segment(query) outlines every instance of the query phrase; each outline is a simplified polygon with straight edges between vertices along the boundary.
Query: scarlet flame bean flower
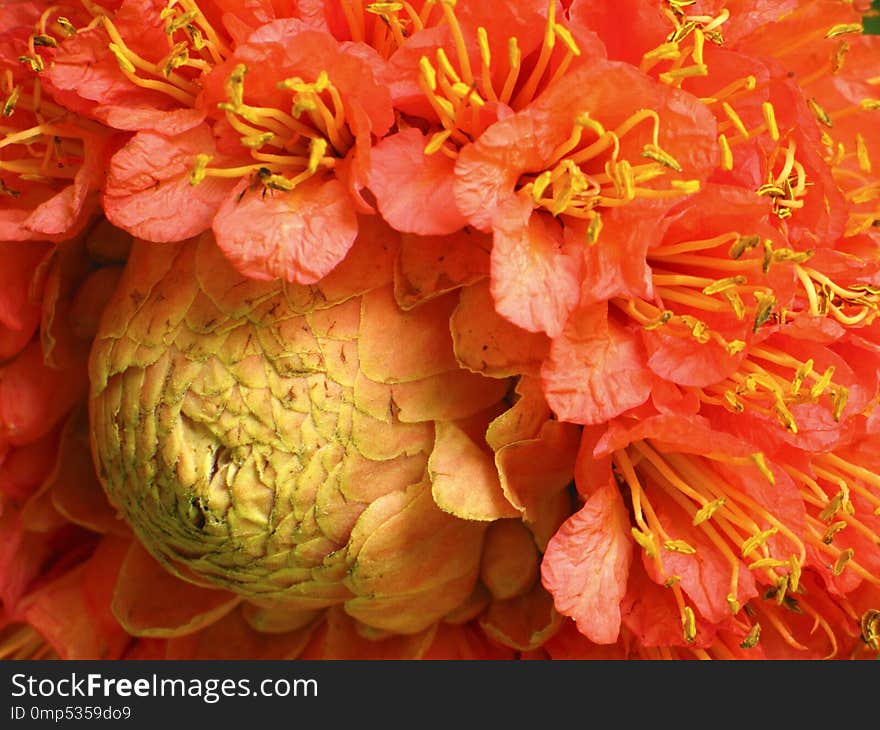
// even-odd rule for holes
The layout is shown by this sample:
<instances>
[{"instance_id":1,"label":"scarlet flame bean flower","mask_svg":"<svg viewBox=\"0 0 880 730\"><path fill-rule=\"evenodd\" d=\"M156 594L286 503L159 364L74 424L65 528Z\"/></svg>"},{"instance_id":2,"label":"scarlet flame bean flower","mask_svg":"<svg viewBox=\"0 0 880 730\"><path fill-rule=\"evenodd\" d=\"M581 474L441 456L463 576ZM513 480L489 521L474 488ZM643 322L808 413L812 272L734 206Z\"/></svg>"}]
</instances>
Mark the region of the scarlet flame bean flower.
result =
<instances>
[{"instance_id":1,"label":"scarlet flame bean flower","mask_svg":"<svg viewBox=\"0 0 880 730\"><path fill-rule=\"evenodd\" d=\"M880 42L863 33L864 0L570 0L363 2L359 0L64 0L15 0L0 11L0 472L0 658L221 658L864 659L880 655L880 180Z\"/></svg>"}]
</instances>

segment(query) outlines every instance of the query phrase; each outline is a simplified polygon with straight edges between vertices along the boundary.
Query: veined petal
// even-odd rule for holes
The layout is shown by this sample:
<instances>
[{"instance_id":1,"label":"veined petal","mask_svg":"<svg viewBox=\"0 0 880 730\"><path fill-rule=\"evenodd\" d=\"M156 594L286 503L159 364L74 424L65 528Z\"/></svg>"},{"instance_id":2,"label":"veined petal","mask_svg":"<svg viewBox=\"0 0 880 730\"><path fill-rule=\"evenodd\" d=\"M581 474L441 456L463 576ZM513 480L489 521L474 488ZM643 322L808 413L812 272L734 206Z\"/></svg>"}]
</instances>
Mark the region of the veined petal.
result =
<instances>
[{"instance_id":1,"label":"veined petal","mask_svg":"<svg viewBox=\"0 0 880 730\"><path fill-rule=\"evenodd\" d=\"M111 160L103 200L105 213L111 222L145 240L163 242L184 240L200 233L208 228L223 200L238 180L209 177L194 187L189 181L196 154L213 154L214 144L211 132L205 124L180 134L170 137L153 132L141 132L134 136Z\"/></svg>"},{"instance_id":2,"label":"veined petal","mask_svg":"<svg viewBox=\"0 0 880 730\"><path fill-rule=\"evenodd\" d=\"M288 192L262 194L248 189L250 182L244 179L231 192L217 214L213 226L218 245L241 273L252 278L266 280L277 278L302 284L316 283L342 261L357 236L357 218L348 194L341 182L332 178L325 181L307 180Z\"/></svg>"},{"instance_id":3,"label":"veined petal","mask_svg":"<svg viewBox=\"0 0 880 730\"><path fill-rule=\"evenodd\" d=\"M652 375L644 363L643 348L636 334L608 317L607 305L601 304L579 309L573 313L561 335L553 340L549 356L541 370L547 401L559 419L588 425L600 423L644 402L649 396L652 383Z\"/></svg>"},{"instance_id":4,"label":"veined petal","mask_svg":"<svg viewBox=\"0 0 880 730\"><path fill-rule=\"evenodd\" d=\"M561 333L569 314L578 303L581 268L581 257L579 249L563 241L557 223L546 216L533 214L531 201L523 196L509 200L500 210L495 233L491 258L492 274L492 292L498 312L516 325L531 332L544 332L552 338Z\"/></svg>"},{"instance_id":5,"label":"veined petal","mask_svg":"<svg viewBox=\"0 0 880 730\"><path fill-rule=\"evenodd\" d=\"M452 233L463 227L467 221L457 209L453 192L455 161L440 153L425 154L424 149L430 138L424 135L415 127L385 138L370 150L369 186L376 197L380 213L396 229L402 232L423 235L440 235Z\"/></svg>"},{"instance_id":6,"label":"veined petal","mask_svg":"<svg viewBox=\"0 0 880 730\"><path fill-rule=\"evenodd\" d=\"M581 509L566 522L549 542L542 566L542 582L554 597L556 608L563 614L574 618L581 633L596 643L607 644L617 641L621 623L620 602L626 592L626 585L632 553L632 543L628 513L616 485L612 481L593 493Z\"/></svg>"}]
</instances>

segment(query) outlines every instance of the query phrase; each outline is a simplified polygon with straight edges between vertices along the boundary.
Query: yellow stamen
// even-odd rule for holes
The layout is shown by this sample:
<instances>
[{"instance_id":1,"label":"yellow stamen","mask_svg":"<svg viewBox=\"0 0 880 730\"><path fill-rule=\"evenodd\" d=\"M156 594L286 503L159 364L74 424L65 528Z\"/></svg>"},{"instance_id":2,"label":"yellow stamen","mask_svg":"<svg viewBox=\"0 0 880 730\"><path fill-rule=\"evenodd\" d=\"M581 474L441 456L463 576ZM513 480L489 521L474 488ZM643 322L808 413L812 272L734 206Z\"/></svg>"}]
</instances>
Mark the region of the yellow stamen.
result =
<instances>
[{"instance_id":1,"label":"yellow stamen","mask_svg":"<svg viewBox=\"0 0 880 730\"><path fill-rule=\"evenodd\" d=\"M743 542L741 546L741 556L746 557L760 547L764 545L769 538L777 533L779 529L772 527L767 530L762 531L750 537Z\"/></svg>"},{"instance_id":2,"label":"yellow stamen","mask_svg":"<svg viewBox=\"0 0 880 730\"><path fill-rule=\"evenodd\" d=\"M762 110L767 128L771 137L774 141L778 140L780 136L776 120L774 106L769 102L763 102L762 106Z\"/></svg>"},{"instance_id":3,"label":"yellow stamen","mask_svg":"<svg viewBox=\"0 0 880 730\"><path fill-rule=\"evenodd\" d=\"M854 556L854 549L848 547L848 549L841 551L833 567L832 571L835 576L841 575L847 564Z\"/></svg>"},{"instance_id":4,"label":"yellow stamen","mask_svg":"<svg viewBox=\"0 0 880 730\"><path fill-rule=\"evenodd\" d=\"M740 644L740 647L744 649L752 649L758 644L760 639L761 625L760 623L756 622L749 631Z\"/></svg>"},{"instance_id":5,"label":"yellow stamen","mask_svg":"<svg viewBox=\"0 0 880 730\"><path fill-rule=\"evenodd\" d=\"M696 549L683 540L669 540L664 542L664 548L669 551L688 555L692 555L696 553Z\"/></svg>"},{"instance_id":6,"label":"yellow stamen","mask_svg":"<svg viewBox=\"0 0 880 730\"><path fill-rule=\"evenodd\" d=\"M718 135L718 140L721 156L721 169L729 171L733 169L733 165L734 163L732 151L726 136L723 133Z\"/></svg>"},{"instance_id":7,"label":"yellow stamen","mask_svg":"<svg viewBox=\"0 0 880 730\"><path fill-rule=\"evenodd\" d=\"M682 615L682 620L683 634L685 639L689 644L696 640L696 619L693 611L690 606L685 606Z\"/></svg>"},{"instance_id":8,"label":"yellow stamen","mask_svg":"<svg viewBox=\"0 0 880 730\"><path fill-rule=\"evenodd\" d=\"M833 128L833 123L830 117L823 107L820 106L816 100L811 97L807 99L808 105L820 123L829 128Z\"/></svg>"},{"instance_id":9,"label":"yellow stamen","mask_svg":"<svg viewBox=\"0 0 880 730\"><path fill-rule=\"evenodd\" d=\"M824 37L827 39L833 38L844 34L855 33L863 33L864 29L863 25L860 23L852 23L848 24L837 24L828 29Z\"/></svg>"}]
</instances>

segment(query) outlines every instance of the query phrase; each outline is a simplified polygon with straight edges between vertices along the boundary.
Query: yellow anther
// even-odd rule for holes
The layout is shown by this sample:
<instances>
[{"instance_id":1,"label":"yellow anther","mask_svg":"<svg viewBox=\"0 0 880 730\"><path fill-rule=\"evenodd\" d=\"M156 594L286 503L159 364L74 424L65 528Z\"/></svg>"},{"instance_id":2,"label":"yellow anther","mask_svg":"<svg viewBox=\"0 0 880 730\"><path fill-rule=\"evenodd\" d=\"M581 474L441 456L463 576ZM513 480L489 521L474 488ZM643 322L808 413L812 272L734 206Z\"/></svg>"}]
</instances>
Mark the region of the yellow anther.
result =
<instances>
[{"instance_id":1,"label":"yellow anther","mask_svg":"<svg viewBox=\"0 0 880 730\"><path fill-rule=\"evenodd\" d=\"M850 45L845 41L841 41L835 51L832 55L831 60L832 73L837 74L841 71L844 65L845 56L850 51Z\"/></svg>"},{"instance_id":2,"label":"yellow anther","mask_svg":"<svg viewBox=\"0 0 880 730\"><path fill-rule=\"evenodd\" d=\"M127 58L125 54L119 46L112 42L108 44L109 49L115 58L121 70L128 73L133 74L136 72L136 68L131 61Z\"/></svg>"},{"instance_id":3,"label":"yellow anther","mask_svg":"<svg viewBox=\"0 0 880 730\"><path fill-rule=\"evenodd\" d=\"M684 194L692 194L700 191L701 187L701 184L699 180L672 180L670 183L670 187Z\"/></svg>"},{"instance_id":4,"label":"yellow anther","mask_svg":"<svg viewBox=\"0 0 880 730\"><path fill-rule=\"evenodd\" d=\"M683 610L681 618L684 638L689 644L696 640L696 622L694 612L689 606L685 606Z\"/></svg>"},{"instance_id":5,"label":"yellow anther","mask_svg":"<svg viewBox=\"0 0 880 730\"><path fill-rule=\"evenodd\" d=\"M733 164L734 164L732 151L726 136L722 133L718 137L721 159L721 169L729 171L733 169Z\"/></svg>"},{"instance_id":6,"label":"yellow anther","mask_svg":"<svg viewBox=\"0 0 880 730\"><path fill-rule=\"evenodd\" d=\"M657 146L652 144L646 144L640 156L651 159L677 172L681 172L682 169L680 164L674 157Z\"/></svg>"},{"instance_id":7,"label":"yellow anther","mask_svg":"<svg viewBox=\"0 0 880 730\"><path fill-rule=\"evenodd\" d=\"M740 236L732 245L728 253L729 257L733 259L739 259L746 251L756 247L757 245L761 243L761 237L754 235L749 236Z\"/></svg>"},{"instance_id":8,"label":"yellow anther","mask_svg":"<svg viewBox=\"0 0 880 730\"><path fill-rule=\"evenodd\" d=\"M745 139L749 139L749 133L742 120L734 109L726 102L722 102L722 109L737 130Z\"/></svg>"},{"instance_id":9,"label":"yellow anther","mask_svg":"<svg viewBox=\"0 0 880 730\"><path fill-rule=\"evenodd\" d=\"M734 290L726 290L721 293L731 306L738 320L744 319L745 313L745 306L738 292ZM730 352L730 347L727 348ZM735 352L730 353L735 355ZM744 346L745 342L741 344Z\"/></svg>"},{"instance_id":10,"label":"yellow anther","mask_svg":"<svg viewBox=\"0 0 880 730\"><path fill-rule=\"evenodd\" d=\"M680 320L685 324L691 328L691 334L693 338L697 340L701 344L707 344L711 338L710 330L707 324L703 321L689 315L681 315Z\"/></svg>"},{"instance_id":11,"label":"yellow anther","mask_svg":"<svg viewBox=\"0 0 880 730\"><path fill-rule=\"evenodd\" d=\"M799 584L802 572L802 567L797 555L792 555L789 559L788 563L789 567L789 587L792 592L798 592Z\"/></svg>"},{"instance_id":12,"label":"yellow anther","mask_svg":"<svg viewBox=\"0 0 880 730\"><path fill-rule=\"evenodd\" d=\"M761 625L756 622L751 628L740 644L740 648L745 649L752 649L758 644L760 639Z\"/></svg>"},{"instance_id":13,"label":"yellow anther","mask_svg":"<svg viewBox=\"0 0 880 730\"><path fill-rule=\"evenodd\" d=\"M631 530L632 535L637 544L641 546L644 550L646 555L650 558L656 557L657 554L654 539L650 536L644 533L634 526Z\"/></svg>"},{"instance_id":14,"label":"yellow anther","mask_svg":"<svg viewBox=\"0 0 880 730\"><path fill-rule=\"evenodd\" d=\"M840 386L832 392L831 396L833 404L832 411L832 416L835 421L839 421L848 400L849 395L849 391L846 387Z\"/></svg>"},{"instance_id":15,"label":"yellow anther","mask_svg":"<svg viewBox=\"0 0 880 730\"><path fill-rule=\"evenodd\" d=\"M681 577L677 575L672 575L667 578L664 582L664 587L670 588L680 582Z\"/></svg>"},{"instance_id":16,"label":"yellow anther","mask_svg":"<svg viewBox=\"0 0 880 730\"><path fill-rule=\"evenodd\" d=\"M777 303L776 297L759 291L755 291L754 296L757 302L753 332L757 332L757 330L771 318L773 310Z\"/></svg>"},{"instance_id":17,"label":"yellow anther","mask_svg":"<svg viewBox=\"0 0 880 730\"><path fill-rule=\"evenodd\" d=\"M859 105L862 110L876 110L880 109L880 99L873 99L867 98L860 101Z\"/></svg>"},{"instance_id":18,"label":"yellow anther","mask_svg":"<svg viewBox=\"0 0 880 730\"><path fill-rule=\"evenodd\" d=\"M197 10L191 10L176 17L170 20L166 25L165 31L167 35L171 35L178 30L189 25L197 18L198 14Z\"/></svg>"},{"instance_id":19,"label":"yellow anther","mask_svg":"<svg viewBox=\"0 0 880 730\"><path fill-rule=\"evenodd\" d=\"M776 559L771 557L758 559L747 566L751 570L766 568L789 567L788 561Z\"/></svg>"},{"instance_id":20,"label":"yellow anther","mask_svg":"<svg viewBox=\"0 0 880 730\"><path fill-rule=\"evenodd\" d=\"M315 100L311 95L305 94L298 94L295 98L291 110L292 115L299 120L303 113L317 111L318 106Z\"/></svg>"},{"instance_id":21,"label":"yellow anther","mask_svg":"<svg viewBox=\"0 0 880 730\"><path fill-rule=\"evenodd\" d=\"M56 48L57 44L56 40L51 36L39 34L32 36L33 45L36 47L45 47Z\"/></svg>"},{"instance_id":22,"label":"yellow anther","mask_svg":"<svg viewBox=\"0 0 880 730\"><path fill-rule=\"evenodd\" d=\"M873 651L880 651L880 610L872 609L868 609L861 617L860 622L861 638Z\"/></svg>"},{"instance_id":23,"label":"yellow anther","mask_svg":"<svg viewBox=\"0 0 880 730\"><path fill-rule=\"evenodd\" d=\"M193 168L190 177L190 184L194 186L203 181L206 176L206 170L208 163L214 158L210 155L201 153L195 156Z\"/></svg>"},{"instance_id":24,"label":"yellow anther","mask_svg":"<svg viewBox=\"0 0 880 730\"><path fill-rule=\"evenodd\" d=\"M317 170L328 149L328 143L326 139L319 137L317 138L312 138L310 142L309 159L307 168L308 172L314 174Z\"/></svg>"},{"instance_id":25,"label":"yellow anther","mask_svg":"<svg viewBox=\"0 0 880 730\"><path fill-rule=\"evenodd\" d=\"M736 599L733 595L729 594L726 596L726 600L731 611L732 615L738 614L741 609L741 605Z\"/></svg>"},{"instance_id":26,"label":"yellow anther","mask_svg":"<svg viewBox=\"0 0 880 730\"><path fill-rule=\"evenodd\" d=\"M872 173L872 166L867 147L864 137L859 133L857 133L856 138L857 150L857 154L860 170L866 173Z\"/></svg>"},{"instance_id":27,"label":"yellow anther","mask_svg":"<svg viewBox=\"0 0 880 730\"><path fill-rule=\"evenodd\" d=\"M560 24L554 24L553 31L557 37L561 40L571 54L575 56L581 56L581 51L569 30Z\"/></svg>"},{"instance_id":28,"label":"yellow anther","mask_svg":"<svg viewBox=\"0 0 880 730\"><path fill-rule=\"evenodd\" d=\"M481 107L485 105L484 101L474 88L462 82L457 82L452 85L451 90L458 98L471 104L477 107Z\"/></svg>"},{"instance_id":29,"label":"yellow anther","mask_svg":"<svg viewBox=\"0 0 880 730\"><path fill-rule=\"evenodd\" d=\"M593 215L589 220L586 231L586 240L589 245L593 245L598 241L603 225L601 216L598 211L593 211Z\"/></svg>"},{"instance_id":30,"label":"yellow anther","mask_svg":"<svg viewBox=\"0 0 880 730\"><path fill-rule=\"evenodd\" d=\"M841 575L847 564L853 557L855 552L853 548L849 548L840 552L832 570L833 574L837 576Z\"/></svg>"},{"instance_id":31,"label":"yellow anther","mask_svg":"<svg viewBox=\"0 0 880 730\"><path fill-rule=\"evenodd\" d=\"M846 483L841 481L840 485L841 489L840 493L841 499L841 505L844 513L851 516L856 512L850 500L849 488Z\"/></svg>"},{"instance_id":32,"label":"yellow anther","mask_svg":"<svg viewBox=\"0 0 880 730\"><path fill-rule=\"evenodd\" d=\"M545 192L549 186L552 180L552 173L549 169L539 174L532 185L531 195L535 203L539 203Z\"/></svg>"},{"instance_id":33,"label":"yellow anther","mask_svg":"<svg viewBox=\"0 0 880 730\"><path fill-rule=\"evenodd\" d=\"M0 110L0 114L5 117L10 117L14 112L16 105L21 93L21 87L15 85L3 105L2 110Z\"/></svg>"},{"instance_id":34,"label":"yellow anther","mask_svg":"<svg viewBox=\"0 0 880 730\"><path fill-rule=\"evenodd\" d=\"M775 114L775 110L773 106L770 102L763 102L762 106L762 110L769 134L774 141L778 140L780 136Z\"/></svg>"},{"instance_id":35,"label":"yellow anther","mask_svg":"<svg viewBox=\"0 0 880 730\"><path fill-rule=\"evenodd\" d=\"M69 36L75 35L77 31L76 27L73 24L68 18L61 16L56 18L57 24L61 27L64 32Z\"/></svg>"},{"instance_id":36,"label":"yellow anther","mask_svg":"<svg viewBox=\"0 0 880 730\"><path fill-rule=\"evenodd\" d=\"M158 64L163 76L167 79L173 70L186 64L189 59L189 45L185 42L175 44L170 53Z\"/></svg>"},{"instance_id":37,"label":"yellow anther","mask_svg":"<svg viewBox=\"0 0 880 730\"><path fill-rule=\"evenodd\" d=\"M667 551L679 553L681 554L692 555L696 553L696 549L683 540L666 540L663 546Z\"/></svg>"},{"instance_id":38,"label":"yellow anther","mask_svg":"<svg viewBox=\"0 0 880 730\"><path fill-rule=\"evenodd\" d=\"M746 342L739 340L733 340L728 343L726 348L729 355L733 356L744 350L746 347Z\"/></svg>"},{"instance_id":39,"label":"yellow anther","mask_svg":"<svg viewBox=\"0 0 880 730\"><path fill-rule=\"evenodd\" d=\"M478 44L483 67L488 68L491 66L491 54L487 31L485 27L480 26L477 29Z\"/></svg>"},{"instance_id":40,"label":"yellow anther","mask_svg":"<svg viewBox=\"0 0 880 730\"><path fill-rule=\"evenodd\" d=\"M796 396L799 392L803 382L812 372L814 363L813 359L809 359L797 368L792 383L792 393Z\"/></svg>"},{"instance_id":41,"label":"yellow anther","mask_svg":"<svg viewBox=\"0 0 880 730\"><path fill-rule=\"evenodd\" d=\"M518 45L518 41L516 37L511 37L508 41L508 61L511 68L519 68L522 56Z\"/></svg>"},{"instance_id":42,"label":"yellow anther","mask_svg":"<svg viewBox=\"0 0 880 730\"><path fill-rule=\"evenodd\" d=\"M835 534L846 528L847 524L845 521L836 521L829 525L823 534L822 541L825 544L830 544L833 542Z\"/></svg>"},{"instance_id":43,"label":"yellow anther","mask_svg":"<svg viewBox=\"0 0 880 730\"><path fill-rule=\"evenodd\" d=\"M430 61L426 56L422 56L419 61L419 67L422 77L431 91L436 91L437 87L437 80L436 71Z\"/></svg>"},{"instance_id":44,"label":"yellow anther","mask_svg":"<svg viewBox=\"0 0 880 730\"><path fill-rule=\"evenodd\" d=\"M746 557L760 547L765 544L767 540L778 532L778 528L773 527L757 533L751 536L744 541L741 546L741 556Z\"/></svg>"},{"instance_id":45,"label":"yellow anther","mask_svg":"<svg viewBox=\"0 0 880 730\"><path fill-rule=\"evenodd\" d=\"M723 395L723 400L730 410L736 413L742 413L745 409L742 403L732 391L725 391Z\"/></svg>"},{"instance_id":46,"label":"yellow anther","mask_svg":"<svg viewBox=\"0 0 880 730\"><path fill-rule=\"evenodd\" d=\"M264 186L270 189L285 192L290 192L295 188L296 184L293 180L289 179L282 175L278 174L271 174L261 178Z\"/></svg>"},{"instance_id":47,"label":"yellow anther","mask_svg":"<svg viewBox=\"0 0 880 730\"><path fill-rule=\"evenodd\" d=\"M371 3L366 6L366 11L381 16L392 15L403 10L405 6L401 3L397 2L374 2L376 3Z\"/></svg>"},{"instance_id":48,"label":"yellow anther","mask_svg":"<svg viewBox=\"0 0 880 730\"><path fill-rule=\"evenodd\" d=\"M779 249L771 250L771 259L773 263L784 262L799 263L803 263L813 257L815 253L811 250L805 251L798 251L788 248L781 248Z\"/></svg>"},{"instance_id":49,"label":"yellow anther","mask_svg":"<svg viewBox=\"0 0 880 730\"><path fill-rule=\"evenodd\" d=\"M257 134L246 136L240 138L241 143L244 147L252 149L259 149L272 140L274 136L272 133L263 133L261 134Z\"/></svg>"},{"instance_id":50,"label":"yellow anther","mask_svg":"<svg viewBox=\"0 0 880 730\"><path fill-rule=\"evenodd\" d=\"M837 513L840 509L842 504L842 495L839 491L834 497L830 499L828 505L819 513L819 519L824 522L830 521Z\"/></svg>"},{"instance_id":51,"label":"yellow anther","mask_svg":"<svg viewBox=\"0 0 880 730\"><path fill-rule=\"evenodd\" d=\"M784 197L786 193L785 189L774 183L765 183L759 187L755 192L759 195L774 197Z\"/></svg>"},{"instance_id":52,"label":"yellow anther","mask_svg":"<svg viewBox=\"0 0 880 730\"><path fill-rule=\"evenodd\" d=\"M451 130L443 130L434 134L433 134L429 141L425 146L423 151L425 155L430 155L439 151L451 134Z\"/></svg>"},{"instance_id":53,"label":"yellow anther","mask_svg":"<svg viewBox=\"0 0 880 730\"><path fill-rule=\"evenodd\" d=\"M778 395L773 406L773 410L782 426L787 430L793 434L798 434L798 428L795 420L792 414L783 400Z\"/></svg>"},{"instance_id":54,"label":"yellow anther","mask_svg":"<svg viewBox=\"0 0 880 730\"><path fill-rule=\"evenodd\" d=\"M657 318L651 322L646 323L643 327L646 330L654 330L666 324L675 314L669 310L664 310Z\"/></svg>"},{"instance_id":55,"label":"yellow anther","mask_svg":"<svg viewBox=\"0 0 880 730\"><path fill-rule=\"evenodd\" d=\"M31 70L36 73L40 73L44 71L44 64L42 58L38 53L33 55L23 55L18 57L19 62L30 66Z\"/></svg>"},{"instance_id":56,"label":"yellow anther","mask_svg":"<svg viewBox=\"0 0 880 730\"><path fill-rule=\"evenodd\" d=\"M820 397L831 382L835 371L835 366L830 365L812 387L810 391L810 398L814 401Z\"/></svg>"},{"instance_id":57,"label":"yellow anther","mask_svg":"<svg viewBox=\"0 0 880 730\"><path fill-rule=\"evenodd\" d=\"M659 74L659 80L664 83L670 84L680 79L708 76L708 67L704 64L695 64L690 66L684 67Z\"/></svg>"},{"instance_id":58,"label":"yellow anther","mask_svg":"<svg viewBox=\"0 0 880 730\"><path fill-rule=\"evenodd\" d=\"M778 576L776 581L775 598L777 604L782 605L786 598L786 593L789 586L789 575Z\"/></svg>"},{"instance_id":59,"label":"yellow anther","mask_svg":"<svg viewBox=\"0 0 880 730\"><path fill-rule=\"evenodd\" d=\"M747 284L747 279L745 276L739 275L718 280L702 289L702 294L711 295L722 292L740 285Z\"/></svg>"},{"instance_id":60,"label":"yellow anther","mask_svg":"<svg viewBox=\"0 0 880 730\"><path fill-rule=\"evenodd\" d=\"M692 524L697 526L705 522L711 518L717 510L724 506L726 500L722 497L708 503L698 510L693 519Z\"/></svg>"},{"instance_id":61,"label":"yellow anther","mask_svg":"<svg viewBox=\"0 0 880 730\"><path fill-rule=\"evenodd\" d=\"M244 77L248 69L244 64L237 64L234 68L227 80L225 86L228 102L232 111L238 110L243 104L243 95Z\"/></svg>"},{"instance_id":62,"label":"yellow anther","mask_svg":"<svg viewBox=\"0 0 880 730\"><path fill-rule=\"evenodd\" d=\"M861 33L865 30L861 23L851 23L849 24L837 24L828 29L825 34L825 38L828 39L845 34L854 33Z\"/></svg>"},{"instance_id":63,"label":"yellow anther","mask_svg":"<svg viewBox=\"0 0 880 730\"><path fill-rule=\"evenodd\" d=\"M833 128L833 123L830 117L823 107L814 99L811 97L807 99L807 104L819 122L828 128Z\"/></svg>"}]
</instances>

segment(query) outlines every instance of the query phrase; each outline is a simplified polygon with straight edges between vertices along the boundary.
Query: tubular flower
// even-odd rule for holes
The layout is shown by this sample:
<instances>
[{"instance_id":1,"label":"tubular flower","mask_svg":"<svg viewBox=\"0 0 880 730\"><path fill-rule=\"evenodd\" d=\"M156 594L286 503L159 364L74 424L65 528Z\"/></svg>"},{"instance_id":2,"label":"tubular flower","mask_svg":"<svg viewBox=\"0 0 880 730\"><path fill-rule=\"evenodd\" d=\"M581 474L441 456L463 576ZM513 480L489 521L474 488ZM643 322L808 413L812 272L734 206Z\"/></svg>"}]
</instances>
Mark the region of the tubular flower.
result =
<instances>
[{"instance_id":1,"label":"tubular flower","mask_svg":"<svg viewBox=\"0 0 880 730\"><path fill-rule=\"evenodd\" d=\"M517 0L504 3L501 16L497 7L475 2L431 1L423 4L419 13L409 3L369 4L366 11L380 15L393 32L381 48L391 47L389 71L395 75L391 86L395 108L407 116L397 133L377 144L371 159L370 186L382 214L397 230L426 235L453 233L468 222L456 206L453 169L459 150L475 141L492 123L521 109L570 70L603 58L604 50L593 34L579 27L569 27L554 1Z\"/></svg>"},{"instance_id":2,"label":"tubular flower","mask_svg":"<svg viewBox=\"0 0 880 730\"><path fill-rule=\"evenodd\" d=\"M297 20L278 20L258 29L204 79L204 100L211 113L208 121L172 136L158 132L139 132L112 160L104 202L106 213L113 222L141 237L159 241L183 240L213 226L217 241L239 270L251 277L263 279L281 278L298 283L314 283L340 263L357 235L356 213L372 211L360 196L372 135L383 135L393 122L388 91L375 82L373 71L382 61L367 48L340 44L327 33L310 29ZM189 220L177 220L173 211L178 207L192 208ZM268 68L269 74L248 75L248 68Z\"/></svg>"},{"instance_id":3,"label":"tubular flower","mask_svg":"<svg viewBox=\"0 0 880 730\"><path fill-rule=\"evenodd\" d=\"M27 55L34 47L33 22L40 26L39 12L36 6L25 4L19 9L20 13L0 35L0 118L3 122L0 131L0 241L49 240L58 241L76 234L88 221L98 207L98 192L103 182L103 163L109 135L106 130L81 118L49 98L37 73L44 67L40 55Z\"/></svg>"}]
</instances>

